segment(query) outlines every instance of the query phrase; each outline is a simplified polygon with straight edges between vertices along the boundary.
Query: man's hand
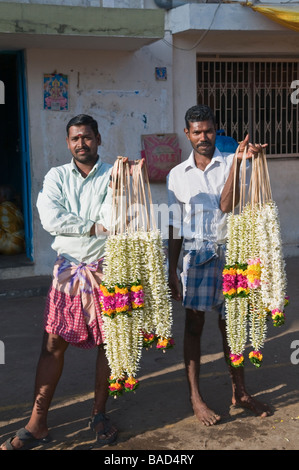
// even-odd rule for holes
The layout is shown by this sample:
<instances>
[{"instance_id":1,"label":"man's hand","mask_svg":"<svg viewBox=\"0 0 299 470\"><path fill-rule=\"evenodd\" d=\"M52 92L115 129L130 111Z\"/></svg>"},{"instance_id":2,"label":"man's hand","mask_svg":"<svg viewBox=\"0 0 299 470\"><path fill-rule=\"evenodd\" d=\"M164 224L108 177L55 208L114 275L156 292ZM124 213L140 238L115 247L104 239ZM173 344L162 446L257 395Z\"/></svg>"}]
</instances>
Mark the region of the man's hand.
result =
<instances>
[{"instance_id":1,"label":"man's hand","mask_svg":"<svg viewBox=\"0 0 299 470\"><path fill-rule=\"evenodd\" d=\"M249 143L249 135L247 134L244 140L240 143L238 155L237 153L237 158L240 162L242 160L244 151L247 147L246 159L255 158L258 154L258 153L262 151L262 149L266 148L268 144L258 144L252 145L254 144Z\"/></svg>"},{"instance_id":2,"label":"man's hand","mask_svg":"<svg viewBox=\"0 0 299 470\"><path fill-rule=\"evenodd\" d=\"M122 159L122 161L124 165L127 164L129 165L129 170L131 177L133 174L133 169L137 162L140 166L141 169L145 161L145 159L143 158L139 160L129 160L129 158L127 157L120 157L119 155L118 159ZM115 164L112 170L111 177L115 177L116 181L119 175L118 172L118 169L115 167L117 166ZM111 181L110 186L112 186L112 182Z\"/></svg>"},{"instance_id":3,"label":"man's hand","mask_svg":"<svg viewBox=\"0 0 299 470\"><path fill-rule=\"evenodd\" d=\"M107 229L101 224L94 223L90 230L90 236L109 235L109 233Z\"/></svg>"}]
</instances>

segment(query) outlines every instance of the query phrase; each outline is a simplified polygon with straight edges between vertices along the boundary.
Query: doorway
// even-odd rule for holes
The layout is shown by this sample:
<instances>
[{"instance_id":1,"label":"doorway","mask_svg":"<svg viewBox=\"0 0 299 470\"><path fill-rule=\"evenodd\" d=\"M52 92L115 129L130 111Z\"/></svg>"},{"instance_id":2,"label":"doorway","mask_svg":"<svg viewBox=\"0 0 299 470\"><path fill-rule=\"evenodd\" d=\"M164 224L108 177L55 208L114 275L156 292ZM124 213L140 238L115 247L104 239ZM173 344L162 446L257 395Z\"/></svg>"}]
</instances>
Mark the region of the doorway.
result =
<instances>
[{"instance_id":1,"label":"doorway","mask_svg":"<svg viewBox=\"0 0 299 470\"><path fill-rule=\"evenodd\" d=\"M32 246L32 233L30 168L28 137L27 100L26 90L24 58L22 51L0 52L0 81L3 92L0 107L0 159L1 163L0 182L0 268L11 267L32 263L33 259Z\"/></svg>"}]
</instances>

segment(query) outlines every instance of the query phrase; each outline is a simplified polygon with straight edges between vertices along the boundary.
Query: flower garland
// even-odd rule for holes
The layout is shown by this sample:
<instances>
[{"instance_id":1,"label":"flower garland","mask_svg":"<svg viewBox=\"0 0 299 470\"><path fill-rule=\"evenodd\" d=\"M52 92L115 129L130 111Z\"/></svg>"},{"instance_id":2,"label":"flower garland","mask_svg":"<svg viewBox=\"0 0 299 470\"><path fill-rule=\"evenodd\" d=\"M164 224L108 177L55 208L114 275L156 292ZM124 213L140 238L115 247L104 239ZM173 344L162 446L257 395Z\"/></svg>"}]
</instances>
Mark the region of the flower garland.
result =
<instances>
[{"instance_id":1,"label":"flower garland","mask_svg":"<svg viewBox=\"0 0 299 470\"><path fill-rule=\"evenodd\" d=\"M147 331L154 330L156 335L164 341L170 338L171 334L172 318L172 307L170 294L165 269L165 257L161 234L159 230L154 230L146 233L147 236L145 245L146 249L146 265L148 284L148 293L151 297L150 304L150 309L146 307L145 314L147 317L148 325L152 325L152 329Z\"/></svg>"},{"instance_id":2,"label":"flower garland","mask_svg":"<svg viewBox=\"0 0 299 470\"><path fill-rule=\"evenodd\" d=\"M109 393L115 397L120 395L125 391L134 391L140 385L136 377L140 362L143 347L151 345L155 343L157 348L164 351L174 345L171 337L172 309L165 269L165 259L160 231L149 226L149 212L146 201L146 195L151 202L149 183L146 167L141 171L140 160L136 162L130 175L129 163L119 156L112 171L112 193L113 193L110 234L106 241L103 268L103 280L99 287L99 296L102 312L106 356L111 370L111 375L109 379ZM135 205L138 207L135 218ZM146 192L144 179L148 187ZM132 213L134 208L134 218Z\"/></svg>"},{"instance_id":3,"label":"flower garland","mask_svg":"<svg viewBox=\"0 0 299 470\"><path fill-rule=\"evenodd\" d=\"M244 361L243 351L244 351L247 339L248 292L249 293L247 274L247 263L245 262L247 253L247 247L244 242L244 236L247 232L247 210L240 214L236 215L230 214L227 222L228 239L226 257L226 265L223 271L223 293L225 298L226 318L226 328L229 348L231 352L229 358L231 365L235 367L239 367L243 365Z\"/></svg>"},{"instance_id":4,"label":"flower garland","mask_svg":"<svg viewBox=\"0 0 299 470\"><path fill-rule=\"evenodd\" d=\"M239 214L230 213L227 220L227 241L226 264L223 271L223 293L225 298L226 318L226 329L230 351L229 361L232 366L239 367L244 364L244 357L243 353L247 342L247 330L249 326L249 337L253 350L249 355L250 362L260 368L263 358L261 351L264 344L267 331L267 319L271 314L274 326L279 326L283 324L285 319L284 309L289 301L286 295L286 284L285 265L283 260L278 211L274 202L269 196L267 200L252 200L240 208ZM260 179L254 179L255 198L259 191ZM257 167L253 165L253 174ZM264 165L264 175L267 175ZM256 177L252 174L252 180ZM261 166L258 171L261 172Z\"/></svg>"},{"instance_id":5,"label":"flower garland","mask_svg":"<svg viewBox=\"0 0 299 470\"><path fill-rule=\"evenodd\" d=\"M155 231L146 233L141 231L139 232L109 236L106 243L105 259L103 267L104 273L104 280L99 287L100 302L103 316L105 339L105 350L111 370L111 376L109 382L109 393L114 396L118 396L124 391L136 390L139 383L135 378L139 365L142 347L156 342L156 348L164 351L174 346L174 342L171 337L172 309L165 272L161 235ZM137 260L135 256L138 251L143 254L145 240L145 249L147 256L140 256ZM143 279L132 280L137 275ZM121 280L121 284L116 281Z\"/></svg>"}]
</instances>

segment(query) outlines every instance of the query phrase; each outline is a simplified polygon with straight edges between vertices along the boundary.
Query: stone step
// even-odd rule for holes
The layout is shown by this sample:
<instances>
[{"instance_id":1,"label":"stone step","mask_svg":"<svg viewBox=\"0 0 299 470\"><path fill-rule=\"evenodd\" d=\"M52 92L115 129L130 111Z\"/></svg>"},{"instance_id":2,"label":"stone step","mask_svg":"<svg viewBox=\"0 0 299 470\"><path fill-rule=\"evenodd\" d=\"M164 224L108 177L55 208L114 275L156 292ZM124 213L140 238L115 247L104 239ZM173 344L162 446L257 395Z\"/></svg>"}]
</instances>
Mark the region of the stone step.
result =
<instances>
[{"instance_id":1,"label":"stone step","mask_svg":"<svg viewBox=\"0 0 299 470\"><path fill-rule=\"evenodd\" d=\"M31 277L27 277L11 279L4 279L0 280L0 298L17 298L24 297L43 296L47 295L51 282L51 276L33 276Z\"/></svg>"}]
</instances>

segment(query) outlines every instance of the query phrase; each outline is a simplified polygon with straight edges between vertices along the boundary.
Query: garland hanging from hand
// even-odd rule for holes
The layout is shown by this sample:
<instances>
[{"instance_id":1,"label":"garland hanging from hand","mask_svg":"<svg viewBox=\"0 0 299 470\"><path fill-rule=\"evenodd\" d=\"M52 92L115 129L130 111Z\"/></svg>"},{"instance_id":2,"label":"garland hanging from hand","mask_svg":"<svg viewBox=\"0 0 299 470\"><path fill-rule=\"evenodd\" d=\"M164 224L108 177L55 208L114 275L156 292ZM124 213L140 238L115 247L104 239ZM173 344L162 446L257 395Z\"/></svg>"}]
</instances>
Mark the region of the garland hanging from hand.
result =
<instances>
[{"instance_id":1,"label":"garland hanging from hand","mask_svg":"<svg viewBox=\"0 0 299 470\"><path fill-rule=\"evenodd\" d=\"M275 203L272 199L268 169L264 150L252 161L252 171L247 204L245 191L246 185L246 148L242 161L239 214L232 213L228 216L226 265L223 272L223 292L225 297L226 317L226 328L230 352L230 362L233 366L238 367L244 365L244 352L247 340L248 330L250 343L253 349L249 355L249 359L256 367L260 367L263 357L261 351L264 345L267 331L267 319L272 316L274 326L282 325L285 319L284 308L287 303L285 266L282 251L278 211ZM236 180L236 161L238 148L234 159ZM234 187L233 208L235 204L235 189Z\"/></svg>"},{"instance_id":2,"label":"garland hanging from hand","mask_svg":"<svg viewBox=\"0 0 299 470\"><path fill-rule=\"evenodd\" d=\"M106 242L103 270L104 279L100 287L100 299L103 317L106 354L111 371L109 382L109 393L115 397L126 391L135 390L140 383L136 378L143 347L156 343L158 349L166 350L174 345L171 337L172 309L165 269L165 257L162 238L160 232L155 225L154 217L152 217L152 229L150 225L150 211L152 204L147 172L145 164L142 169L140 160L136 161L131 178L128 165L120 156L115 163L112 174L112 183L113 197L111 230Z\"/></svg>"}]
</instances>

